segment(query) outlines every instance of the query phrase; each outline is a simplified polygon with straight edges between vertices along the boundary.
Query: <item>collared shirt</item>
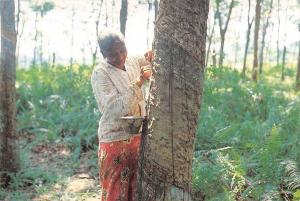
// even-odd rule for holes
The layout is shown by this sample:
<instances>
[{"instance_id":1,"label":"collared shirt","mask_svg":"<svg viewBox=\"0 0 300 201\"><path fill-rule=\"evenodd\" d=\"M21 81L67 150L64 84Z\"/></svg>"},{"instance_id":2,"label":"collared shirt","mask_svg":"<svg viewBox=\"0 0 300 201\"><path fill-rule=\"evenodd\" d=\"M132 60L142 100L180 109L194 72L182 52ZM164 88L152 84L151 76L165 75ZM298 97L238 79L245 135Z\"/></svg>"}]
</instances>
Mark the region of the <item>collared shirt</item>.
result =
<instances>
[{"instance_id":1,"label":"collared shirt","mask_svg":"<svg viewBox=\"0 0 300 201\"><path fill-rule=\"evenodd\" d=\"M99 110L102 115L99 122L98 132L99 142L109 142L129 139L132 136L124 131L121 125L120 117L125 116L145 116L145 103L142 91L135 83L140 75L140 67L148 64L147 63L144 57L127 57L125 64L125 70L122 70L113 66L105 61L103 61L94 69L91 77L91 81L93 92L97 102Z\"/></svg>"}]
</instances>

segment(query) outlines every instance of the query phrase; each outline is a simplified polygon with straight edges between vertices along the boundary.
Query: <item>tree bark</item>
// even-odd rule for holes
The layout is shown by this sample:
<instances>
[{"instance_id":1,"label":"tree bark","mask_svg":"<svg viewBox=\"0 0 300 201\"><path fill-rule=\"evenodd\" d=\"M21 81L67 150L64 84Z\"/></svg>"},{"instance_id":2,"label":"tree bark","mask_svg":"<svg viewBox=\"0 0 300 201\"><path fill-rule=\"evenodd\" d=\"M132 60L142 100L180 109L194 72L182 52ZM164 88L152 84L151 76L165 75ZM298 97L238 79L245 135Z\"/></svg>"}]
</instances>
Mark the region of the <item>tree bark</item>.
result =
<instances>
[{"instance_id":1,"label":"tree bark","mask_svg":"<svg viewBox=\"0 0 300 201\"><path fill-rule=\"evenodd\" d=\"M2 171L9 172L17 172L20 166L17 152L16 139L16 106L15 101L16 91L15 87L16 71L15 59L16 43L17 37L16 39L15 23L14 0L1 0L1 53L0 78L0 174L0 185L5 185L4 176Z\"/></svg>"},{"instance_id":2,"label":"tree bark","mask_svg":"<svg viewBox=\"0 0 300 201\"><path fill-rule=\"evenodd\" d=\"M208 47L206 52L205 67L206 69L208 65L208 62L210 51L212 40L212 39L214 35L215 25L216 21L216 17L214 15L214 20L213 22L212 29L208 36Z\"/></svg>"},{"instance_id":3,"label":"tree bark","mask_svg":"<svg viewBox=\"0 0 300 201\"><path fill-rule=\"evenodd\" d=\"M154 4L155 14L155 20L157 18L158 10L158 0L154 0Z\"/></svg>"},{"instance_id":4,"label":"tree bark","mask_svg":"<svg viewBox=\"0 0 300 201\"><path fill-rule=\"evenodd\" d=\"M264 53L265 43L265 39L267 32L267 30L269 26L269 22L271 15L271 14L273 7L273 0L271 0L270 5L270 7L268 11L267 12L268 15L267 16L266 23L263 24L262 36L261 47L259 54L259 74L263 73L262 72L264 61Z\"/></svg>"},{"instance_id":5,"label":"tree bark","mask_svg":"<svg viewBox=\"0 0 300 201\"><path fill-rule=\"evenodd\" d=\"M147 45L148 50L150 45L149 36L150 22L150 16L152 8L152 2L149 1L151 0L148 0L148 8L147 23L147 33L146 31L147 35L146 39Z\"/></svg>"},{"instance_id":6,"label":"tree bark","mask_svg":"<svg viewBox=\"0 0 300 201\"><path fill-rule=\"evenodd\" d=\"M216 67L217 64L216 53L215 49L213 49L212 58L213 62L213 66Z\"/></svg>"},{"instance_id":7,"label":"tree bark","mask_svg":"<svg viewBox=\"0 0 300 201\"><path fill-rule=\"evenodd\" d=\"M278 23L277 27L278 25L277 30L277 42L276 40L277 48L277 67L279 67L280 53L279 41L280 37L280 26L281 22L280 17L281 19L280 12L280 0L277 1L277 7L278 5L277 10Z\"/></svg>"},{"instance_id":8,"label":"tree bark","mask_svg":"<svg viewBox=\"0 0 300 201\"><path fill-rule=\"evenodd\" d=\"M125 36L125 32L127 19L128 7L128 0L122 0L122 3L120 11L120 29L121 33Z\"/></svg>"},{"instance_id":9,"label":"tree bark","mask_svg":"<svg viewBox=\"0 0 300 201\"><path fill-rule=\"evenodd\" d=\"M297 68L296 83L296 91L299 91L300 89L300 40L298 43L299 48L298 53L298 59Z\"/></svg>"},{"instance_id":10,"label":"tree bark","mask_svg":"<svg viewBox=\"0 0 300 201\"><path fill-rule=\"evenodd\" d=\"M71 54L70 59L70 67L74 66L73 65L73 57L74 41L74 24L75 18L74 20L75 16L75 8L73 4L72 11L71 26L71 49L70 56Z\"/></svg>"},{"instance_id":11,"label":"tree bark","mask_svg":"<svg viewBox=\"0 0 300 201\"><path fill-rule=\"evenodd\" d=\"M261 0L256 0L255 18L255 22L254 37L254 53L253 64L252 79L255 81L257 81L257 77L258 71L257 73L258 67L258 47L259 29L260 25L261 9Z\"/></svg>"},{"instance_id":12,"label":"tree bark","mask_svg":"<svg viewBox=\"0 0 300 201\"><path fill-rule=\"evenodd\" d=\"M242 75L245 76L246 72L247 64L247 58L249 45L250 39L251 30L254 19L253 17L250 21L250 16L251 2L252 1L248 0L248 15L247 20L248 26L246 36L246 41L244 54L243 65Z\"/></svg>"},{"instance_id":13,"label":"tree bark","mask_svg":"<svg viewBox=\"0 0 300 201\"><path fill-rule=\"evenodd\" d=\"M205 49L208 9L209 1L205 0L190 0L186 1L176 0L161 0L158 16L156 21L154 45L155 49L154 70L154 79L151 83L150 101L150 109L148 129L148 133L142 137L138 177L137 201L168 201L191 200L192 163L194 152L194 142L196 129L198 122L198 117L201 101L205 61Z\"/></svg>"},{"instance_id":14,"label":"tree bark","mask_svg":"<svg viewBox=\"0 0 300 201\"><path fill-rule=\"evenodd\" d=\"M37 26L38 20L38 13L36 10L35 17L35 33L34 42L35 40L34 53L33 51L34 55L33 55L34 57L32 62L32 66L35 67L36 67L37 56L37 52L38 38L38 30Z\"/></svg>"},{"instance_id":15,"label":"tree bark","mask_svg":"<svg viewBox=\"0 0 300 201\"><path fill-rule=\"evenodd\" d=\"M54 68L56 64L55 65L56 59L56 55L54 51L52 54L52 68Z\"/></svg>"},{"instance_id":16,"label":"tree bark","mask_svg":"<svg viewBox=\"0 0 300 201\"><path fill-rule=\"evenodd\" d=\"M229 6L229 9L225 24L224 29L223 26L222 20L220 9L220 1L217 1L217 15L219 23L219 27L221 40L221 44L219 54L219 67L223 66L223 62L225 55L224 51L225 37L230 19L232 11L232 10L234 6L235 1L233 0L231 0L231 2Z\"/></svg>"},{"instance_id":17,"label":"tree bark","mask_svg":"<svg viewBox=\"0 0 300 201\"><path fill-rule=\"evenodd\" d=\"M286 55L286 46L284 46L283 52L282 63L282 67L281 80L284 81L285 77L285 71L284 73L285 69Z\"/></svg>"}]
</instances>

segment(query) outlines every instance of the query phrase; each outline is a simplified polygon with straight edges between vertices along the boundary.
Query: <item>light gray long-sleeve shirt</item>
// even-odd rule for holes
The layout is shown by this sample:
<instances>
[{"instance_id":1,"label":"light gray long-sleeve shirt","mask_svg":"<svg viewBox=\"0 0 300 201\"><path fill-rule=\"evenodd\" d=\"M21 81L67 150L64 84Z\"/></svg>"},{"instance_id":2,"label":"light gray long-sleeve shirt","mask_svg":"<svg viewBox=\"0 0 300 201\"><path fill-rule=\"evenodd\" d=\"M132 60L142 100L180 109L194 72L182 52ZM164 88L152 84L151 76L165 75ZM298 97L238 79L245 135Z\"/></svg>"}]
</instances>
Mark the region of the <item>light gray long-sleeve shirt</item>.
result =
<instances>
[{"instance_id":1,"label":"light gray long-sleeve shirt","mask_svg":"<svg viewBox=\"0 0 300 201\"><path fill-rule=\"evenodd\" d=\"M98 106L99 110L102 114L99 124L98 131L99 142L109 142L129 139L131 135L125 132L124 131L121 125L120 117L125 116L145 116L145 103L142 91L135 83L140 75L140 70L141 66L148 65L144 57L127 57L125 64L126 71L120 69L113 66L105 61L103 61L94 68L91 78L91 82L93 90Z\"/></svg>"}]
</instances>

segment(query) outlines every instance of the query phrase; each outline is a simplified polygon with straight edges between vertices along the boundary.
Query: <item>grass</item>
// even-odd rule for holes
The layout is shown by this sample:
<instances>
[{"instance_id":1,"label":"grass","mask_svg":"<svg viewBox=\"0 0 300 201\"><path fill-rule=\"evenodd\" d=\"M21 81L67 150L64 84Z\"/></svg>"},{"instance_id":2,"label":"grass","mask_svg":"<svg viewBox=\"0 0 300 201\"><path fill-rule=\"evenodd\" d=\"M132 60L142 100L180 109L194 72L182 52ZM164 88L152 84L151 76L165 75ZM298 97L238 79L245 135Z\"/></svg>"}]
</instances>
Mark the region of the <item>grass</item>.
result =
<instances>
[{"instance_id":1,"label":"grass","mask_svg":"<svg viewBox=\"0 0 300 201\"><path fill-rule=\"evenodd\" d=\"M294 83L295 71L289 68L285 69L287 73L285 82L280 81L280 68L270 66L257 84L248 79L243 79L238 71L227 68L207 68L204 91L195 147L195 156L193 168L193 190L203 192L208 200L290 200L299 198L300 180L299 166L300 156L300 94L294 93ZM13 176L13 180L8 189L0 189L0 200L78 200L98 194L96 185L91 192L82 193L76 197L64 193L72 177L81 173L87 173L97 182L97 122L100 117L90 84L91 67L74 65L71 69L61 66L50 68L17 69L17 117L20 153L22 164L22 169L18 174Z\"/></svg>"}]
</instances>

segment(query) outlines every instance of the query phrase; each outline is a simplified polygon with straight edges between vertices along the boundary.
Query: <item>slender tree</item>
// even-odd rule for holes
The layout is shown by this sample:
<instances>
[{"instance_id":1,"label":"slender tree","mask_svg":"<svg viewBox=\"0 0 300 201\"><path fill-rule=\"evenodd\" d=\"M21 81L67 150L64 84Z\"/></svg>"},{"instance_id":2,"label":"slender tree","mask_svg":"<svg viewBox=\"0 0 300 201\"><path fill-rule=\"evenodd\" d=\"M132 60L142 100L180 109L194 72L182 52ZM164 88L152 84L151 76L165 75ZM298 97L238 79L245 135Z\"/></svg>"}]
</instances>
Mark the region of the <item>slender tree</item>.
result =
<instances>
[{"instance_id":1,"label":"slender tree","mask_svg":"<svg viewBox=\"0 0 300 201\"><path fill-rule=\"evenodd\" d=\"M44 16L50 11L54 9L54 3L50 1L46 1L41 4L37 4L36 1L32 6L31 4L31 8L35 13L35 35L34 39L35 43L34 52L34 57L32 63L32 64L35 68L36 65L37 55L39 52L40 64L42 64L43 58L43 35L42 31L38 29L38 23L39 19L43 19ZM39 51L38 53L38 40L40 40Z\"/></svg>"},{"instance_id":2,"label":"slender tree","mask_svg":"<svg viewBox=\"0 0 300 201\"><path fill-rule=\"evenodd\" d=\"M150 44L149 43L149 36L150 22L150 17L153 3L152 5L152 2L149 0L148 1L148 8L147 23L147 30L146 34L147 34L146 40L147 44L147 48L149 48Z\"/></svg>"},{"instance_id":3,"label":"slender tree","mask_svg":"<svg viewBox=\"0 0 300 201\"><path fill-rule=\"evenodd\" d=\"M245 76L247 63L247 58L249 45L250 39L251 30L254 19L254 18L253 16L250 20L251 3L251 0L248 0L248 6L247 23L248 27L247 25L246 41L245 48L244 52L243 65L242 75Z\"/></svg>"},{"instance_id":4,"label":"slender tree","mask_svg":"<svg viewBox=\"0 0 300 201\"><path fill-rule=\"evenodd\" d=\"M297 68L296 83L296 90L299 91L300 89L300 40L298 43L299 50L298 51L298 57ZM299 24L299 28L300 30L300 26Z\"/></svg>"},{"instance_id":5,"label":"slender tree","mask_svg":"<svg viewBox=\"0 0 300 201\"><path fill-rule=\"evenodd\" d=\"M154 0L155 16L155 20L157 18L158 10L158 0Z\"/></svg>"},{"instance_id":6,"label":"slender tree","mask_svg":"<svg viewBox=\"0 0 300 201\"><path fill-rule=\"evenodd\" d=\"M24 31L25 23L25 17L23 17L21 18L22 13L24 16L24 12L21 9L21 1L19 0L17 2L17 8L16 25L17 42L16 47L16 66L18 66L19 57L20 47L20 42Z\"/></svg>"},{"instance_id":7,"label":"slender tree","mask_svg":"<svg viewBox=\"0 0 300 201\"><path fill-rule=\"evenodd\" d=\"M277 47L277 66L279 66L280 54L280 49L279 45L280 37L280 28L281 22L280 9L281 5L280 4L280 0L277 0L277 17L278 21L277 26L277 39L276 43Z\"/></svg>"},{"instance_id":8,"label":"slender tree","mask_svg":"<svg viewBox=\"0 0 300 201\"><path fill-rule=\"evenodd\" d=\"M56 55L54 51L52 54L52 63L51 67L54 68L56 64L55 61L56 63Z\"/></svg>"},{"instance_id":9,"label":"slender tree","mask_svg":"<svg viewBox=\"0 0 300 201\"><path fill-rule=\"evenodd\" d=\"M128 6L128 0L122 0L122 2L120 12L120 30L123 35L125 35L126 24L127 20Z\"/></svg>"},{"instance_id":10,"label":"slender tree","mask_svg":"<svg viewBox=\"0 0 300 201\"><path fill-rule=\"evenodd\" d=\"M285 13L284 24L284 28L283 32L284 32L283 44L283 48L282 63L281 67L282 69L281 78L282 82L285 78L285 71L286 57L287 49L286 45L287 31L287 27L286 27L288 16L288 6L289 0L288 0L284 3L286 3Z\"/></svg>"},{"instance_id":11,"label":"slender tree","mask_svg":"<svg viewBox=\"0 0 300 201\"><path fill-rule=\"evenodd\" d=\"M73 4L72 11L71 26L71 49L70 56L71 54L70 59L70 67L74 66L73 65L73 57L74 41L74 28L75 14L76 14L74 5Z\"/></svg>"},{"instance_id":12,"label":"slender tree","mask_svg":"<svg viewBox=\"0 0 300 201\"><path fill-rule=\"evenodd\" d=\"M95 34L96 38L98 37L99 33L99 25L102 14L103 0L100 0L98 5L96 6L98 6L97 13L97 17L95 23L96 27L95 25ZM96 43L92 45L91 39L90 41L89 39L89 44L90 50L92 54L92 66L93 68L96 64L96 60L98 51L98 44ZM94 45L94 49L93 47Z\"/></svg>"},{"instance_id":13,"label":"slender tree","mask_svg":"<svg viewBox=\"0 0 300 201\"><path fill-rule=\"evenodd\" d=\"M208 60L209 58L211 45L215 30L216 18L216 14L214 14L213 23L212 27L207 36L208 40L208 45L206 53L205 65L206 69L208 65Z\"/></svg>"},{"instance_id":14,"label":"slender tree","mask_svg":"<svg viewBox=\"0 0 300 201\"><path fill-rule=\"evenodd\" d=\"M235 0L231 0L230 4L226 7L228 7L228 12L226 16L225 11L222 11L221 13L220 8L222 3L225 4L224 0L216 0L216 7L217 11L216 13L218 20L219 24L219 28L221 40L221 42L219 54L219 66L223 66L223 61L225 56L224 49L225 39L225 35L227 31L230 19L232 12L232 10L235 5ZM224 17L225 18L225 24L223 24Z\"/></svg>"},{"instance_id":15,"label":"slender tree","mask_svg":"<svg viewBox=\"0 0 300 201\"><path fill-rule=\"evenodd\" d=\"M181 0L161 0L155 28L155 34L154 45L155 49L154 70L154 77L155 81L151 82L150 111L148 129L148 136L144 128L142 139L140 157L138 181L137 200L142 201L166 201L171 200L176 201L183 200L187 201L191 200L192 161L194 153L194 143L203 86L203 78L205 62L205 47L208 10L209 0L191 0L183 3Z\"/></svg>"},{"instance_id":16,"label":"slender tree","mask_svg":"<svg viewBox=\"0 0 300 201\"><path fill-rule=\"evenodd\" d=\"M287 50L285 44L284 46L282 60L282 67L281 76L281 80L284 81L285 77L285 71L284 73L285 69L286 56L286 52Z\"/></svg>"},{"instance_id":17,"label":"slender tree","mask_svg":"<svg viewBox=\"0 0 300 201\"><path fill-rule=\"evenodd\" d=\"M36 66L37 54L38 37L38 35L39 33L37 25L38 21L38 12L35 12L35 24L34 22L35 26L34 24L35 30L35 34L34 38L35 44L33 53L33 57L32 66L34 67Z\"/></svg>"},{"instance_id":18,"label":"slender tree","mask_svg":"<svg viewBox=\"0 0 300 201\"><path fill-rule=\"evenodd\" d=\"M105 7L104 5L105 9L105 25L104 23L105 27L108 27L108 10L107 6L108 8L107 1L108 0L105 0Z\"/></svg>"},{"instance_id":19,"label":"slender tree","mask_svg":"<svg viewBox=\"0 0 300 201\"><path fill-rule=\"evenodd\" d=\"M252 79L255 81L257 81L258 67L258 46L259 30L260 26L261 8L261 0L256 0L255 17L254 37L254 55L253 62Z\"/></svg>"},{"instance_id":20,"label":"slender tree","mask_svg":"<svg viewBox=\"0 0 300 201\"><path fill-rule=\"evenodd\" d=\"M270 23L269 23L271 15L273 8L273 0L272 0L269 2L269 6L268 8L266 4L265 7L263 14L264 12L264 18L262 18L266 21L263 24L262 29L262 33L261 46L259 54L259 74L263 73L262 72L264 61L264 56L265 42L266 44L265 40L268 28ZM267 2L266 0L265 2Z\"/></svg>"},{"instance_id":21,"label":"slender tree","mask_svg":"<svg viewBox=\"0 0 300 201\"><path fill-rule=\"evenodd\" d=\"M7 180L8 176L5 172L16 172L19 170L20 166L17 149L16 140L16 106L15 102L16 92L15 86L16 70L15 53L16 49L16 45L15 16L15 9L13 0L0 0L1 16L1 54L0 77L0 186L5 186L9 181Z\"/></svg>"}]
</instances>

